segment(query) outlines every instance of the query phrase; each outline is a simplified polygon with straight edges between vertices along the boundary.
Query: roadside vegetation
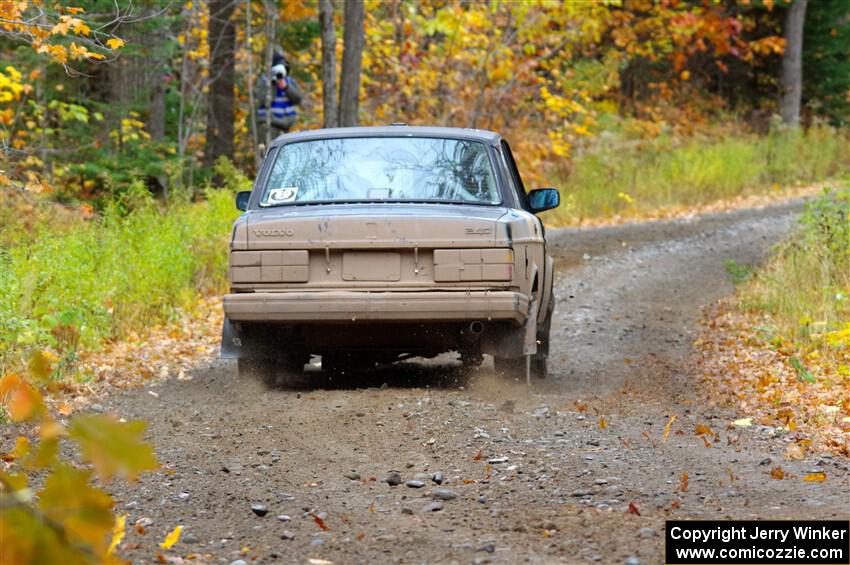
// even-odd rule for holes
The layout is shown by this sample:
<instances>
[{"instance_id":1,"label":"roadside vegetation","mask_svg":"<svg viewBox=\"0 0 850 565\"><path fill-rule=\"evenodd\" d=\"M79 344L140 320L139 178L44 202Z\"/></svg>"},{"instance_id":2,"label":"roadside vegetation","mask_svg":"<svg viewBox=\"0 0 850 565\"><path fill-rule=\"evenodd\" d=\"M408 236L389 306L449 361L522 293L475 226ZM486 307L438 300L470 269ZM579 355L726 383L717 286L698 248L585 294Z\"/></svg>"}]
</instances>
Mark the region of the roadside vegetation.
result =
<instances>
[{"instance_id":1,"label":"roadside vegetation","mask_svg":"<svg viewBox=\"0 0 850 565\"><path fill-rule=\"evenodd\" d=\"M547 215L546 220L555 225L572 225L588 219L601 219L614 217L639 218L670 211L681 211L718 201L753 195L782 196L788 187L816 184L846 178L850 173L850 132L821 124L804 131L787 129L777 124L767 135L724 132L712 138L705 135L698 137L661 136L653 139L628 141L612 136L602 137L596 145L575 158L571 172L565 179L552 181L562 190L562 206Z\"/></svg>"},{"instance_id":2,"label":"roadside vegetation","mask_svg":"<svg viewBox=\"0 0 850 565\"><path fill-rule=\"evenodd\" d=\"M802 458L809 449L826 449L850 456L850 188L829 193L809 203L793 236L778 246L771 260L762 268L754 272L731 262L726 266L733 280L741 284L735 298L720 312L712 316L698 347L702 351L708 389L723 401L737 405L744 415L763 425L773 426L796 439L786 455L793 459Z\"/></svg>"},{"instance_id":3,"label":"roadside vegetation","mask_svg":"<svg viewBox=\"0 0 850 565\"><path fill-rule=\"evenodd\" d=\"M226 286L227 240L233 220L239 213L232 204L234 191L250 187L250 182L231 168L223 167L229 188L205 190L203 201L195 203L176 195L163 204L154 200L140 182L131 186L120 199L110 202L102 212L85 214L21 196L7 204L2 219L4 226L0 263L0 374L21 367L33 352L48 349L60 357L57 369L68 375L80 351L96 349L104 342L120 340L135 331L176 318L181 311L190 310L203 295L222 291Z\"/></svg>"}]
</instances>

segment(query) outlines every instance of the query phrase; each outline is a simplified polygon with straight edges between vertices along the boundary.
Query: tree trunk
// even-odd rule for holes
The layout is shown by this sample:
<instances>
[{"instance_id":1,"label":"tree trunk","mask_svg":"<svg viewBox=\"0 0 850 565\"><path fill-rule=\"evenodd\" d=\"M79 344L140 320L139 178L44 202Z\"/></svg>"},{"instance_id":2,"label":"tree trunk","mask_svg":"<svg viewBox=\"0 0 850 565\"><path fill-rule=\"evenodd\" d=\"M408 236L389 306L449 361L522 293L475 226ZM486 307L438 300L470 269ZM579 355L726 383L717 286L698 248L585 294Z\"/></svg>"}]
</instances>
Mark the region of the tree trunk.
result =
<instances>
[{"instance_id":1,"label":"tree trunk","mask_svg":"<svg viewBox=\"0 0 850 565\"><path fill-rule=\"evenodd\" d=\"M358 125L360 77L363 50L365 41L364 32L364 0L345 0L344 13L344 48L340 86L339 117L340 125L345 127Z\"/></svg>"},{"instance_id":2,"label":"tree trunk","mask_svg":"<svg viewBox=\"0 0 850 565\"><path fill-rule=\"evenodd\" d=\"M155 79L157 81L153 87L152 94L149 128L152 140L160 142L165 140L166 110L166 91L163 76L156 76Z\"/></svg>"},{"instance_id":3,"label":"tree trunk","mask_svg":"<svg viewBox=\"0 0 850 565\"><path fill-rule=\"evenodd\" d=\"M204 166L211 167L221 155L233 160L234 146L234 65L235 31L233 19L235 0L210 0L208 34L210 45L209 93L207 109L207 124L204 157Z\"/></svg>"},{"instance_id":4,"label":"tree trunk","mask_svg":"<svg viewBox=\"0 0 850 565\"><path fill-rule=\"evenodd\" d=\"M802 93L803 70L802 59L804 27L807 0L795 0L788 9L785 20L784 34L786 41L786 47L783 55L781 84L782 92L780 103L780 111L783 123L796 128L799 124Z\"/></svg>"},{"instance_id":5,"label":"tree trunk","mask_svg":"<svg viewBox=\"0 0 850 565\"><path fill-rule=\"evenodd\" d=\"M319 0L319 19L321 31L322 66L322 78L323 124L324 128L335 127L339 125L336 101L336 35L334 23L334 12L332 0Z\"/></svg>"}]
</instances>

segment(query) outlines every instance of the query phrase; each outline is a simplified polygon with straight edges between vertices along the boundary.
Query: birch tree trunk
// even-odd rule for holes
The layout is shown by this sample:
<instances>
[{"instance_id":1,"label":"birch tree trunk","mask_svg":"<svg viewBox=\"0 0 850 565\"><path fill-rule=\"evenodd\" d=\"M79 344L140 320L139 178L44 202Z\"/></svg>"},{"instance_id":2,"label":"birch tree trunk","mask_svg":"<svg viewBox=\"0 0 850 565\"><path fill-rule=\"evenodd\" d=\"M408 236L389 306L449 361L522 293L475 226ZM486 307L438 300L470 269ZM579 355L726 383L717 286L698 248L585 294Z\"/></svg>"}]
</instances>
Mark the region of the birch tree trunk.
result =
<instances>
[{"instance_id":1,"label":"birch tree trunk","mask_svg":"<svg viewBox=\"0 0 850 565\"><path fill-rule=\"evenodd\" d=\"M339 126L336 96L336 34L334 22L334 10L332 0L319 0L319 20L321 32L322 66L322 91L323 113L323 127L327 128Z\"/></svg>"},{"instance_id":2,"label":"birch tree trunk","mask_svg":"<svg viewBox=\"0 0 850 565\"><path fill-rule=\"evenodd\" d=\"M784 34L786 41L786 47L783 55L781 83L782 93L780 104L780 111L783 122L788 125L794 127L799 127L802 92L803 70L802 58L805 15L808 0L795 0L788 9L785 20Z\"/></svg>"},{"instance_id":3,"label":"birch tree trunk","mask_svg":"<svg viewBox=\"0 0 850 565\"><path fill-rule=\"evenodd\" d=\"M364 0L345 0L344 13L344 45L341 80L340 82L339 121L342 127L355 126L359 124L359 96L362 55L365 41L364 32Z\"/></svg>"}]
</instances>

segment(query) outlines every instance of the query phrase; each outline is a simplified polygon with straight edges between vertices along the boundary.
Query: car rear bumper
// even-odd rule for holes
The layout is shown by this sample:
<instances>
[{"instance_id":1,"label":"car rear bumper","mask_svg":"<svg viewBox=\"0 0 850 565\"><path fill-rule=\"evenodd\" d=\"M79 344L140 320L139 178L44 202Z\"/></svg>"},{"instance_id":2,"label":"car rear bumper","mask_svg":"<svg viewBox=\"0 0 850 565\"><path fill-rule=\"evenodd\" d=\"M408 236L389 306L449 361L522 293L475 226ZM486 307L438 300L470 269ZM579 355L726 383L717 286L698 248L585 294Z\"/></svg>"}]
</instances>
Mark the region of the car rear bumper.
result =
<instances>
[{"instance_id":1,"label":"car rear bumper","mask_svg":"<svg viewBox=\"0 0 850 565\"><path fill-rule=\"evenodd\" d=\"M527 296L519 292L478 290L474 291L409 291L379 292L334 290L330 291L298 291L241 293L225 295L223 303L225 315L233 322L242 321L308 323L328 321L355 322L360 320L381 321L426 321L501 320L507 320L522 323L528 315L529 301Z\"/></svg>"}]
</instances>

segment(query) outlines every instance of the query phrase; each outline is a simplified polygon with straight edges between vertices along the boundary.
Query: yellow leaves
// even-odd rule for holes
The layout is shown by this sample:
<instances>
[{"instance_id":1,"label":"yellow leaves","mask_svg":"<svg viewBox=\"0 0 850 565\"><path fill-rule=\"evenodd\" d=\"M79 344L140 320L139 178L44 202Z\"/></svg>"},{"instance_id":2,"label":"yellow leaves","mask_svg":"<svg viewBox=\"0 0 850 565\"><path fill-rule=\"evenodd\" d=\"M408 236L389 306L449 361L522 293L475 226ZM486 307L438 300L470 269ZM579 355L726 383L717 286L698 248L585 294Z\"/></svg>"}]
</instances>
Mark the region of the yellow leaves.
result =
<instances>
[{"instance_id":1,"label":"yellow leaves","mask_svg":"<svg viewBox=\"0 0 850 565\"><path fill-rule=\"evenodd\" d=\"M30 373L36 380L44 382L49 378L53 370L53 364L59 360L57 356L48 351L36 351L31 357L28 367Z\"/></svg>"},{"instance_id":2,"label":"yellow leaves","mask_svg":"<svg viewBox=\"0 0 850 565\"><path fill-rule=\"evenodd\" d=\"M88 59L101 60L105 58L102 54L90 51L84 46L79 45L75 42L70 43L70 54L73 59Z\"/></svg>"},{"instance_id":3,"label":"yellow leaves","mask_svg":"<svg viewBox=\"0 0 850 565\"><path fill-rule=\"evenodd\" d=\"M786 475L785 471L779 466L773 466L770 472L770 477L775 480L783 480Z\"/></svg>"},{"instance_id":4,"label":"yellow leaves","mask_svg":"<svg viewBox=\"0 0 850 565\"><path fill-rule=\"evenodd\" d=\"M677 418L675 414L670 416L668 421L664 428L663 433L663 437L662 442L666 442L670 433L673 424Z\"/></svg>"},{"instance_id":5,"label":"yellow leaves","mask_svg":"<svg viewBox=\"0 0 850 565\"><path fill-rule=\"evenodd\" d=\"M24 436L19 436L16 440L15 448L12 453L13 459L21 459L25 457L30 453L31 445L28 438Z\"/></svg>"},{"instance_id":6,"label":"yellow leaves","mask_svg":"<svg viewBox=\"0 0 850 565\"><path fill-rule=\"evenodd\" d=\"M39 46L36 50L38 54L46 54L52 58L56 62L62 64L67 64L69 60L69 56L68 52L64 46L44 43Z\"/></svg>"},{"instance_id":7,"label":"yellow leaves","mask_svg":"<svg viewBox=\"0 0 850 565\"><path fill-rule=\"evenodd\" d=\"M608 423L606 419L604 417L600 417L599 421L599 425L600 429L605 429L608 427Z\"/></svg>"},{"instance_id":8,"label":"yellow leaves","mask_svg":"<svg viewBox=\"0 0 850 565\"><path fill-rule=\"evenodd\" d=\"M823 472L813 472L805 475L802 480L808 482L824 482L826 479L826 474Z\"/></svg>"},{"instance_id":9,"label":"yellow leaves","mask_svg":"<svg viewBox=\"0 0 850 565\"><path fill-rule=\"evenodd\" d=\"M175 545L179 540L183 527L184 526L178 525L168 534L164 540L159 546L164 549L168 549Z\"/></svg>"},{"instance_id":10,"label":"yellow leaves","mask_svg":"<svg viewBox=\"0 0 850 565\"><path fill-rule=\"evenodd\" d=\"M0 103L5 103L20 99L22 94L25 90L26 85L21 82L22 76L13 66L9 65L0 71Z\"/></svg>"},{"instance_id":11,"label":"yellow leaves","mask_svg":"<svg viewBox=\"0 0 850 565\"><path fill-rule=\"evenodd\" d=\"M126 525L126 515L121 515L115 517L110 544L107 551L108 553L112 554L123 539L125 535Z\"/></svg>"},{"instance_id":12,"label":"yellow leaves","mask_svg":"<svg viewBox=\"0 0 850 565\"><path fill-rule=\"evenodd\" d=\"M633 204L635 201L634 197L633 197L627 193L623 192L618 192L617 197L619 199L623 201L627 204Z\"/></svg>"},{"instance_id":13,"label":"yellow leaves","mask_svg":"<svg viewBox=\"0 0 850 565\"><path fill-rule=\"evenodd\" d=\"M828 332L823 336L828 345L834 348L845 348L850 349L850 322L847 322L843 328L839 330Z\"/></svg>"},{"instance_id":14,"label":"yellow leaves","mask_svg":"<svg viewBox=\"0 0 850 565\"><path fill-rule=\"evenodd\" d=\"M146 425L143 421L118 422L113 416L80 415L74 418L69 428L70 437L79 442L84 458L93 463L98 474L104 480L109 480L114 474L130 480L135 480L140 472L157 469L158 465L151 446L141 441Z\"/></svg>"},{"instance_id":15,"label":"yellow leaves","mask_svg":"<svg viewBox=\"0 0 850 565\"><path fill-rule=\"evenodd\" d=\"M122 39L118 38L111 38L106 41L107 47L113 50L119 49L125 45L125 43Z\"/></svg>"},{"instance_id":16,"label":"yellow leaves","mask_svg":"<svg viewBox=\"0 0 850 565\"><path fill-rule=\"evenodd\" d=\"M106 534L111 531L113 522L111 497L104 492L89 485L91 471L78 469L66 464L59 464L46 480L44 489L39 493L39 507L47 517L63 525L73 539L80 539L93 546L101 545Z\"/></svg>"},{"instance_id":17,"label":"yellow leaves","mask_svg":"<svg viewBox=\"0 0 850 565\"><path fill-rule=\"evenodd\" d=\"M90 35L91 30L87 24L82 19L66 15L60 16L59 21L51 28L50 33L52 35L66 35L70 33L86 36Z\"/></svg>"}]
</instances>

